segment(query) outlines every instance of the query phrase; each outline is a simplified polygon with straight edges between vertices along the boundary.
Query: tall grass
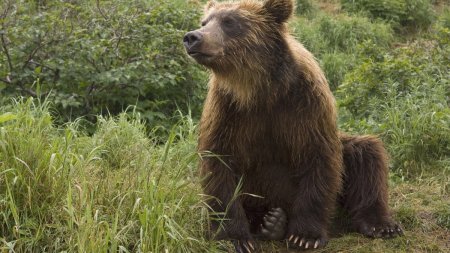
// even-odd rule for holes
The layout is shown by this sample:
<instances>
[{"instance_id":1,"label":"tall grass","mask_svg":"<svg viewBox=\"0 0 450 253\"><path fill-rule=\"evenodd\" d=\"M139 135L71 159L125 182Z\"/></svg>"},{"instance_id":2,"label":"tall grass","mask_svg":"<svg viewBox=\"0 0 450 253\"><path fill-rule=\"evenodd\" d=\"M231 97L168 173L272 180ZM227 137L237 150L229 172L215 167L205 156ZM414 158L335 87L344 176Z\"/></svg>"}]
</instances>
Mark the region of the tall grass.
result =
<instances>
[{"instance_id":1,"label":"tall grass","mask_svg":"<svg viewBox=\"0 0 450 253\"><path fill-rule=\"evenodd\" d=\"M79 122L70 123L63 127L53 126L48 103L30 99L17 101L8 108L2 107L0 114L0 243L0 249L22 252L213 252L217 250L216 244L202 240L206 211L202 204L196 176L195 125L187 115L168 134L166 145L156 145L147 137L144 124L137 114L132 117L122 114L116 117L99 118L96 132L91 136L87 136L79 128Z\"/></svg>"},{"instance_id":2,"label":"tall grass","mask_svg":"<svg viewBox=\"0 0 450 253\"><path fill-rule=\"evenodd\" d=\"M195 122L188 116L180 116L180 121L169 131L166 143L160 144L160 139L154 141L152 131L147 136L143 122L138 114L122 114L116 117L103 117L98 119L97 129L93 135L83 134L79 120L61 127L53 125L48 103L30 99L16 101L8 107L0 107L0 252L187 252L230 252L230 243L205 241L204 236L208 212L203 204L196 171L197 163ZM449 217L444 198L429 200L426 195L414 196L414 201L433 203L426 210L436 217L435 222L419 215L420 209L404 200L405 189L400 192L398 185L394 197L394 207L399 209L397 217L411 229L415 229L419 236L409 235L383 243L353 235L333 239L324 251L372 252L374 247L381 252L407 252L411 240L418 251L429 251L442 252L441 239L426 239L427 234L443 236L448 225ZM264 252L284 252L285 244L276 243L262 243ZM448 185L430 185L423 189L445 196L449 190ZM420 230L423 225L433 226L425 231ZM403 187L415 187L407 184Z\"/></svg>"}]
</instances>

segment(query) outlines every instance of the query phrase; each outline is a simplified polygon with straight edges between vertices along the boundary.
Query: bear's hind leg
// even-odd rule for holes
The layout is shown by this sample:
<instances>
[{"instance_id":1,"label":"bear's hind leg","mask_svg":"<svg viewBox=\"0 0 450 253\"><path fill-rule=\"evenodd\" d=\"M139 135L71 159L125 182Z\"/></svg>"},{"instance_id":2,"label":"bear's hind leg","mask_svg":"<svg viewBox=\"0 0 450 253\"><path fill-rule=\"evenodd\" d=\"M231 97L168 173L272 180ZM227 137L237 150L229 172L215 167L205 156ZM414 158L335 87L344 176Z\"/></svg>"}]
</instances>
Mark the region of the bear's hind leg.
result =
<instances>
[{"instance_id":1,"label":"bear's hind leg","mask_svg":"<svg viewBox=\"0 0 450 253\"><path fill-rule=\"evenodd\" d=\"M345 167L343 191L341 201L342 205L348 212L351 217L354 228L365 236L389 238L404 234L401 228L396 222L392 220L388 206L388 193L387 188L388 172L387 155L385 150L381 141L375 137L371 136L350 136L342 135L341 140L343 144L344 163Z\"/></svg>"}]
</instances>

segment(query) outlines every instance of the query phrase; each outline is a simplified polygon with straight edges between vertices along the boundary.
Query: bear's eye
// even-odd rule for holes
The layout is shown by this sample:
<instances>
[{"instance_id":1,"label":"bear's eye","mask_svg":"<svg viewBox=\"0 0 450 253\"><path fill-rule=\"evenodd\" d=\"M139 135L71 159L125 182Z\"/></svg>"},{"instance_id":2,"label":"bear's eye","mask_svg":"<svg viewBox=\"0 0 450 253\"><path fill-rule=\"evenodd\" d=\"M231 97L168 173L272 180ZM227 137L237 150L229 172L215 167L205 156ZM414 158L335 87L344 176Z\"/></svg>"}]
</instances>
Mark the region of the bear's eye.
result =
<instances>
[{"instance_id":1,"label":"bear's eye","mask_svg":"<svg viewBox=\"0 0 450 253\"><path fill-rule=\"evenodd\" d=\"M225 26L229 28L233 27L235 23L235 21L231 18L224 18L222 22L224 26Z\"/></svg>"},{"instance_id":2,"label":"bear's eye","mask_svg":"<svg viewBox=\"0 0 450 253\"><path fill-rule=\"evenodd\" d=\"M201 24L202 27L206 25L207 23L207 21L202 21Z\"/></svg>"}]
</instances>

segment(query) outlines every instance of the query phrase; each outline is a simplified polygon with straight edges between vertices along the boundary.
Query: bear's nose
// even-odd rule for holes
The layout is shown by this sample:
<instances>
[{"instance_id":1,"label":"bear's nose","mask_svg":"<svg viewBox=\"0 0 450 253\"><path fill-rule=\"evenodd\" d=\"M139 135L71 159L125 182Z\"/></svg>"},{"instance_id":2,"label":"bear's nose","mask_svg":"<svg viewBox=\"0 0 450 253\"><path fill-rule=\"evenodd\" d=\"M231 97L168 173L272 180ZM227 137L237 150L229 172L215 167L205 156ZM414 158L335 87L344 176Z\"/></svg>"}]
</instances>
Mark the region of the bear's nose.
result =
<instances>
[{"instance_id":1,"label":"bear's nose","mask_svg":"<svg viewBox=\"0 0 450 253\"><path fill-rule=\"evenodd\" d=\"M189 49L193 47L201 42L203 36L202 35L199 31L192 31L187 33L186 33L183 39L183 43L186 48Z\"/></svg>"}]
</instances>

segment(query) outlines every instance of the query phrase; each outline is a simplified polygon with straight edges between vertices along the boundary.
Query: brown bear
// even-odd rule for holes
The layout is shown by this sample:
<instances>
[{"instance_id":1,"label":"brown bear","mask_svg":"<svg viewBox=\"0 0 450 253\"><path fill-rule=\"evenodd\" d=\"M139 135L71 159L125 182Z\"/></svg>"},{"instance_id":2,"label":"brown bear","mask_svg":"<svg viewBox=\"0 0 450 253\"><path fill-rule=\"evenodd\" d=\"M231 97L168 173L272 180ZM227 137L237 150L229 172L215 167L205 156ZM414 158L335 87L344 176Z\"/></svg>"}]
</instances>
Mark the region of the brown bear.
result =
<instances>
[{"instance_id":1,"label":"brown bear","mask_svg":"<svg viewBox=\"0 0 450 253\"><path fill-rule=\"evenodd\" d=\"M289 34L286 22L292 16L294 8L293 0L243 0L239 2L209 2L206 6L201 28L186 34L183 43L189 55L212 72L200 125L198 149L203 155L201 161L201 173L204 178L203 186L205 194L210 196L206 202L212 211L211 228L214 239L232 239L237 252L257 252L255 239L287 240L289 247L306 249L322 247L327 243L329 225L337 206L341 206L349 215L355 229L366 236L375 237L392 237L402 234L402 230L390 217L387 202L387 156L383 145L377 138L369 136L349 136L338 132L335 101L323 73L311 53Z\"/></svg>"}]
</instances>

